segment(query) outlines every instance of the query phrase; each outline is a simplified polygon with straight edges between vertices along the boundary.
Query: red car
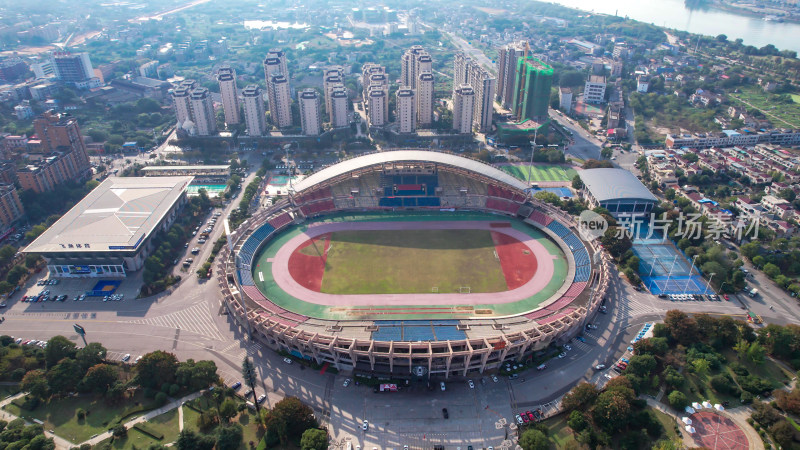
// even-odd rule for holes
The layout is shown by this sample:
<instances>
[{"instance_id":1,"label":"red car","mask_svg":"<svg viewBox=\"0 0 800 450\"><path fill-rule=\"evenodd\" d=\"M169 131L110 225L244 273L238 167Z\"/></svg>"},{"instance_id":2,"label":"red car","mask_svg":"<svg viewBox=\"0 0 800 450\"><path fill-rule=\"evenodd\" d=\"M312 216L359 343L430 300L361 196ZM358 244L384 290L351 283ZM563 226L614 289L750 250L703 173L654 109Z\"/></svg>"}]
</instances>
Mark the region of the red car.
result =
<instances>
[{"instance_id":1,"label":"red car","mask_svg":"<svg viewBox=\"0 0 800 450\"><path fill-rule=\"evenodd\" d=\"M726 301L729 301L729 297L728 294L724 294L723 296Z\"/></svg>"},{"instance_id":2,"label":"red car","mask_svg":"<svg viewBox=\"0 0 800 450\"><path fill-rule=\"evenodd\" d=\"M535 418L531 411L526 411L525 414L529 419L531 421L535 421Z\"/></svg>"},{"instance_id":3,"label":"red car","mask_svg":"<svg viewBox=\"0 0 800 450\"><path fill-rule=\"evenodd\" d=\"M527 414L523 413L522 415L521 413L521 417L524 423L526 423L530 422L530 420Z\"/></svg>"}]
</instances>

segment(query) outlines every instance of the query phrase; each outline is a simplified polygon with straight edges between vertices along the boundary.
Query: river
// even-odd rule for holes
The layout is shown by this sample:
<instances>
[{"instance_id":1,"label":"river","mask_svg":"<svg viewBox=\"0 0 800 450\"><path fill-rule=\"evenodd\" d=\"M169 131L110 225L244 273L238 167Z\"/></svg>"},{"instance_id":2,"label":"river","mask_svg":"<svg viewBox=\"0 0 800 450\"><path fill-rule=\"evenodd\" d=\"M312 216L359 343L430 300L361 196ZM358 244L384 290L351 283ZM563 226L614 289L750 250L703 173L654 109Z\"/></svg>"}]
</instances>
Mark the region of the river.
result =
<instances>
[{"instance_id":1,"label":"river","mask_svg":"<svg viewBox=\"0 0 800 450\"><path fill-rule=\"evenodd\" d=\"M588 11L621 16L656 25L694 33L715 36L725 33L731 41L741 37L745 45L760 47L771 44L782 50L794 50L800 53L800 24L771 22L765 21L759 17L751 17L711 8L689 9L682 0L551 0L552 3Z\"/></svg>"}]
</instances>

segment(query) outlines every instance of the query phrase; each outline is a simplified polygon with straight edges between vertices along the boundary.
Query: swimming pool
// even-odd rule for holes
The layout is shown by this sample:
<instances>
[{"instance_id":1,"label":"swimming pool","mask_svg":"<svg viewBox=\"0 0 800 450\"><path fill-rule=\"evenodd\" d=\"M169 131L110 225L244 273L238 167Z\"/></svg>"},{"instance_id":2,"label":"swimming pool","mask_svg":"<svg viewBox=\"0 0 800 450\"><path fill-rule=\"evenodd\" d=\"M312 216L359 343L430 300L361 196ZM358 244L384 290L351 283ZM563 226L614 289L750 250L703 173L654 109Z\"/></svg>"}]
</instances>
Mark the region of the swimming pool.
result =
<instances>
[{"instance_id":1,"label":"swimming pool","mask_svg":"<svg viewBox=\"0 0 800 450\"><path fill-rule=\"evenodd\" d=\"M205 189L210 197L217 196L224 192L228 185L212 185L202 184L194 185L190 184L187 189L187 194L191 196L199 195L198 193L200 189Z\"/></svg>"}]
</instances>

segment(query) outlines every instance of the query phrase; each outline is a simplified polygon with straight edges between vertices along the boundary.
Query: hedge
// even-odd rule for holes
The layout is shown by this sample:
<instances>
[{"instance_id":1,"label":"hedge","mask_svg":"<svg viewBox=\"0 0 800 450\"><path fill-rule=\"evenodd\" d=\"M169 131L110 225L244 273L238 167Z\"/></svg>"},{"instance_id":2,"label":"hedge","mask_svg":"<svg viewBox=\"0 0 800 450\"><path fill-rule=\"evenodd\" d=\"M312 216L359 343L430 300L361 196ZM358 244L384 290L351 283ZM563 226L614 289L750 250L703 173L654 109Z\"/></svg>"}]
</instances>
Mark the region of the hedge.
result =
<instances>
[{"instance_id":1,"label":"hedge","mask_svg":"<svg viewBox=\"0 0 800 450\"><path fill-rule=\"evenodd\" d=\"M133 428L134 428L145 434L150 436L160 441L164 439L164 435L151 427L149 425L147 422L140 422L135 424Z\"/></svg>"}]
</instances>

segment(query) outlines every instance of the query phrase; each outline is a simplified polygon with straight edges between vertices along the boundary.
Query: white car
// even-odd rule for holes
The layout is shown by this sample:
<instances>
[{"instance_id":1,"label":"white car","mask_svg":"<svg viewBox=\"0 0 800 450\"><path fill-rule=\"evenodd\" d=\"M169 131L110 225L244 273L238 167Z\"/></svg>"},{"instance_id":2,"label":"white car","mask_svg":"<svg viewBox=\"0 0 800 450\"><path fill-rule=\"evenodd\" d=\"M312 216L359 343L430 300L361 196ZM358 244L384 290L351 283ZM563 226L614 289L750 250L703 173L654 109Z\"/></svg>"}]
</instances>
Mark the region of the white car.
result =
<instances>
[{"instance_id":1,"label":"white car","mask_svg":"<svg viewBox=\"0 0 800 450\"><path fill-rule=\"evenodd\" d=\"M122 357L122 361L126 361L130 360L131 356L130 354L126 354Z\"/></svg>"},{"instance_id":2,"label":"white car","mask_svg":"<svg viewBox=\"0 0 800 450\"><path fill-rule=\"evenodd\" d=\"M343 384L343 387L348 387L351 382L351 378L350 380L349 378L345 380Z\"/></svg>"},{"instance_id":3,"label":"white car","mask_svg":"<svg viewBox=\"0 0 800 450\"><path fill-rule=\"evenodd\" d=\"M139 356L135 359L134 364L138 364L142 358L141 354L140 356Z\"/></svg>"},{"instance_id":4,"label":"white car","mask_svg":"<svg viewBox=\"0 0 800 450\"><path fill-rule=\"evenodd\" d=\"M524 422L522 418L518 413L515 417L515 419L519 425L523 424Z\"/></svg>"},{"instance_id":5,"label":"white car","mask_svg":"<svg viewBox=\"0 0 800 450\"><path fill-rule=\"evenodd\" d=\"M572 350L572 348L569 344L565 344L564 347L564 349L568 351Z\"/></svg>"},{"instance_id":6,"label":"white car","mask_svg":"<svg viewBox=\"0 0 800 450\"><path fill-rule=\"evenodd\" d=\"M491 377L492 381L496 383L500 381L499 380L497 376L493 375Z\"/></svg>"},{"instance_id":7,"label":"white car","mask_svg":"<svg viewBox=\"0 0 800 450\"><path fill-rule=\"evenodd\" d=\"M440 387L441 391L445 391L446 389L445 383L443 381L441 382L440 383Z\"/></svg>"},{"instance_id":8,"label":"white car","mask_svg":"<svg viewBox=\"0 0 800 450\"><path fill-rule=\"evenodd\" d=\"M287 358L283 358L283 361L288 364L292 364L293 361L291 359Z\"/></svg>"},{"instance_id":9,"label":"white car","mask_svg":"<svg viewBox=\"0 0 800 450\"><path fill-rule=\"evenodd\" d=\"M367 431L369 427L369 423L368 420L364 419L362 425L362 430Z\"/></svg>"},{"instance_id":10,"label":"white car","mask_svg":"<svg viewBox=\"0 0 800 450\"><path fill-rule=\"evenodd\" d=\"M566 355L567 354L563 352L559 354L558 357L560 359L564 358Z\"/></svg>"},{"instance_id":11,"label":"white car","mask_svg":"<svg viewBox=\"0 0 800 450\"><path fill-rule=\"evenodd\" d=\"M474 389L475 386L472 380L468 380L468 384L470 388L470 389Z\"/></svg>"}]
</instances>

